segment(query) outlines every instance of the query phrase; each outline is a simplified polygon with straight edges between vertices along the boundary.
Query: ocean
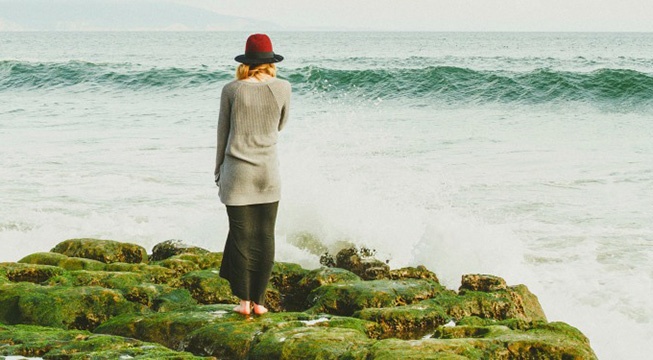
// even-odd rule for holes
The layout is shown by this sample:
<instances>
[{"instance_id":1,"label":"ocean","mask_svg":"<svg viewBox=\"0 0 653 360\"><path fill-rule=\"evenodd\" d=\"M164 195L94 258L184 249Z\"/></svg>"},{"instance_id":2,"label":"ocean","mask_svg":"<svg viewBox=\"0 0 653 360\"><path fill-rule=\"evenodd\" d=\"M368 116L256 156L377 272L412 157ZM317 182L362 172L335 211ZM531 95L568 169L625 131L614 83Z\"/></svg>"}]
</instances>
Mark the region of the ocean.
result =
<instances>
[{"instance_id":1,"label":"ocean","mask_svg":"<svg viewBox=\"0 0 653 360\"><path fill-rule=\"evenodd\" d=\"M277 259L317 268L320 250L336 251L347 242L372 248L394 268L422 264L436 272L444 285L456 290L464 273L490 273L505 278L509 284L525 283L539 298L549 319L567 322L585 332L600 359L649 359L653 350L653 109L653 33L438 33L280 32L271 34L276 51L287 58L279 65L279 75L294 85L290 119L279 140L283 190L277 228ZM49 250L57 243L68 238L89 237L135 242L149 249L162 240L177 239L218 252L223 248L228 227L225 208L220 204L213 176L220 88L234 77L234 56L243 52L247 33L195 32L38 33L0 33L0 261L16 261L27 254Z\"/></svg>"}]
</instances>

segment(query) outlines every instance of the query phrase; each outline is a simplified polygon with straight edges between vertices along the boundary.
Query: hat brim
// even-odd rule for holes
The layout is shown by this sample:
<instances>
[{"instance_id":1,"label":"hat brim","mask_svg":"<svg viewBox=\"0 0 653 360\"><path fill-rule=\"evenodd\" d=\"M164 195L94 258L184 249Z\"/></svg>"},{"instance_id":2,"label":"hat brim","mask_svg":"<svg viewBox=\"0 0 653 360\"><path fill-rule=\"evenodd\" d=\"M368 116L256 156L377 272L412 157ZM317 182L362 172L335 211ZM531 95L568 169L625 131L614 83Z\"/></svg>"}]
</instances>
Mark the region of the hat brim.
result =
<instances>
[{"instance_id":1,"label":"hat brim","mask_svg":"<svg viewBox=\"0 0 653 360\"><path fill-rule=\"evenodd\" d=\"M255 65L267 63L272 63L281 62L284 58L283 56L278 54L274 54L272 58L255 58L247 57L246 53L235 57L235 61L246 64L255 64Z\"/></svg>"}]
</instances>

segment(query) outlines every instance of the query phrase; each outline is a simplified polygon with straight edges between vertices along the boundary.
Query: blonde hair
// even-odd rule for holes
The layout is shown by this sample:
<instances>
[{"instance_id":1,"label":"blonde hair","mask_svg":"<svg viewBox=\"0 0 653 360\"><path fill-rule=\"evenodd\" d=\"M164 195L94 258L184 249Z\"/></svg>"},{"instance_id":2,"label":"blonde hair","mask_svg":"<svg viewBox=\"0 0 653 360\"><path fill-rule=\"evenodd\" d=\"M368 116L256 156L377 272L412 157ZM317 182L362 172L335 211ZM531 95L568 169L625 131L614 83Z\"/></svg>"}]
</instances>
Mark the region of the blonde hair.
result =
<instances>
[{"instance_id":1,"label":"blonde hair","mask_svg":"<svg viewBox=\"0 0 653 360\"><path fill-rule=\"evenodd\" d=\"M259 79L262 74L266 74L273 77L276 77L276 66L272 63L266 63L262 64L251 65L247 64L240 64L236 71L236 78L239 80L243 80L252 77Z\"/></svg>"}]
</instances>

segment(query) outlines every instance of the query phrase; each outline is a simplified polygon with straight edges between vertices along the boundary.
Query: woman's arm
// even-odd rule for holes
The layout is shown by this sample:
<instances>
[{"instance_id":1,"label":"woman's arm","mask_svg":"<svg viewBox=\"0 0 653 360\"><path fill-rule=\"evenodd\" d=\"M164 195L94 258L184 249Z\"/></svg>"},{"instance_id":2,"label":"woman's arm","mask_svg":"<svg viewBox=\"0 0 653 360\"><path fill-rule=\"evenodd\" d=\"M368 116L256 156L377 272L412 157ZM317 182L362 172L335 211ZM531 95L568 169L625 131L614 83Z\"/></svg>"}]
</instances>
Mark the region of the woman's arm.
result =
<instances>
[{"instance_id":1,"label":"woman's arm","mask_svg":"<svg viewBox=\"0 0 653 360\"><path fill-rule=\"evenodd\" d=\"M230 127L231 107L231 102L227 85L222 90L220 103L220 107L217 132L216 168L215 166L214 175L216 186L220 177L220 168L224 160Z\"/></svg>"},{"instance_id":2,"label":"woman's arm","mask_svg":"<svg viewBox=\"0 0 653 360\"><path fill-rule=\"evenodd\" d=\"M280 132L285 125L288 119L290 107L291 88L289 83L287 86L283 104L281 108L281 115L278 127L278 129Z\"/></svg>"}]
</instances>

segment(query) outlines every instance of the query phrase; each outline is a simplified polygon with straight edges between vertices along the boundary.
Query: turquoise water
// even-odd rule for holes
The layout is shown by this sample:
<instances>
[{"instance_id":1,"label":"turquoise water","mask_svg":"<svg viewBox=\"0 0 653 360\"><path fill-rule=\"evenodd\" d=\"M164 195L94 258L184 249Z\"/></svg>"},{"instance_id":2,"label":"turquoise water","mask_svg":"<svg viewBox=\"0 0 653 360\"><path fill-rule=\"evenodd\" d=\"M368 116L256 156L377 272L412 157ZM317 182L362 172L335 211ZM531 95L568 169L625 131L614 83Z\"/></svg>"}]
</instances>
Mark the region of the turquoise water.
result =
<instances>
[{"instance_id":1,"label":"turquoise water","mask_svg":"<svg viewBox=\"0 0 653 360\"><path fill-rule=\"evenodd\" d=\"M653 228L650 211L653 199L653 34L369 33L271 33L277 51L286 57L278 72L294 84L290 124L279 139L284 186L278 228L277 259L318 267L317 256L292 244L295 234L309 232L333 249L343 240L374 248L395 267L422 264L434 269L447 286L457 289L462 273L491 272L513 283L526 283L539 297L550 320L567 321L587 334L601 359L648 359L653 335ZM46 251L65 238L88 236L137 242L149 248L158 242L175 237L219 252L223 246L227 228L226 213L218 200L212 174L220 87L234 76L233 57L243 51L245 33L0 33L0 195L0 261L15 261L28 253Z\"/></svg>"}]
</instances>

